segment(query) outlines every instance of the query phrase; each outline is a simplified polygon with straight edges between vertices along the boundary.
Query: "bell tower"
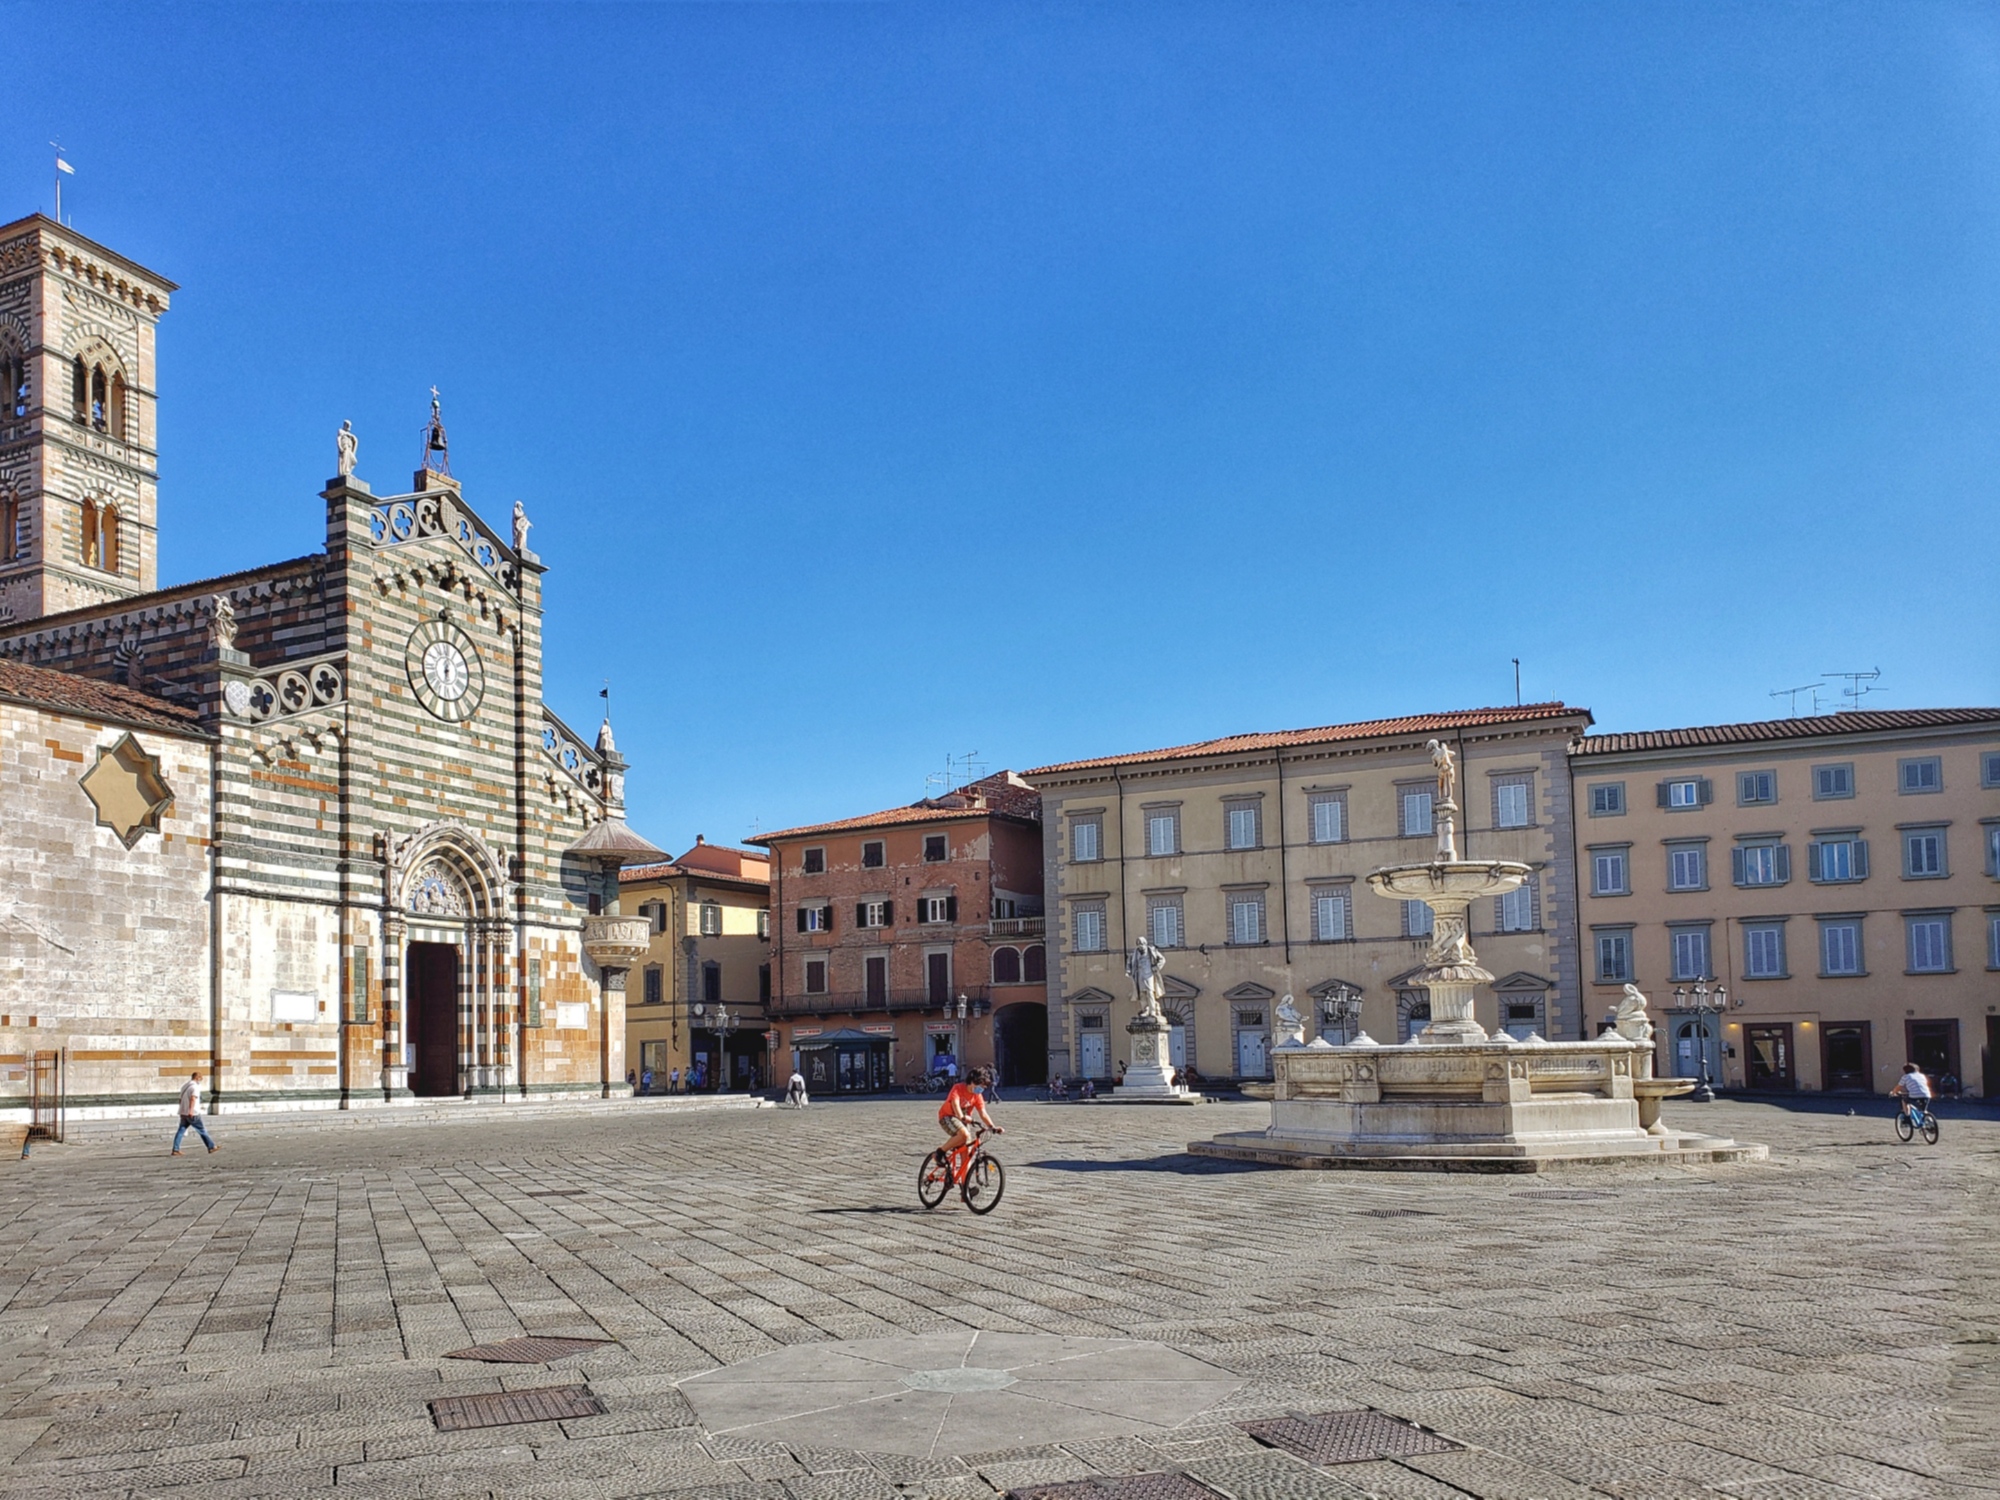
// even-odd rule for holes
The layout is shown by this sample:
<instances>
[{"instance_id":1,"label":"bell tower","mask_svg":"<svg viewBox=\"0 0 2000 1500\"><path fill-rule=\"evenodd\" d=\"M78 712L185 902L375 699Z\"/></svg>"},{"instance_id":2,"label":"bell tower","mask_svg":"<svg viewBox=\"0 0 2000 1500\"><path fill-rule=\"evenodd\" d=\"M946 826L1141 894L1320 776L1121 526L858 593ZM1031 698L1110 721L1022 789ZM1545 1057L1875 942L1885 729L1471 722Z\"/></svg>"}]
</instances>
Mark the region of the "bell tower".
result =
<instances>
[{"instance_id":1,"label":"bell tower","mask_svg":"<svg viewBox=\"0 0 2000 1500\"><path fill-rule=\"evenodd\" d=\"M157 515L156 330L176 285L39 213L0 227L0 623L23 621L151 591L157 587Z\"/></svg>"}]
</instances>

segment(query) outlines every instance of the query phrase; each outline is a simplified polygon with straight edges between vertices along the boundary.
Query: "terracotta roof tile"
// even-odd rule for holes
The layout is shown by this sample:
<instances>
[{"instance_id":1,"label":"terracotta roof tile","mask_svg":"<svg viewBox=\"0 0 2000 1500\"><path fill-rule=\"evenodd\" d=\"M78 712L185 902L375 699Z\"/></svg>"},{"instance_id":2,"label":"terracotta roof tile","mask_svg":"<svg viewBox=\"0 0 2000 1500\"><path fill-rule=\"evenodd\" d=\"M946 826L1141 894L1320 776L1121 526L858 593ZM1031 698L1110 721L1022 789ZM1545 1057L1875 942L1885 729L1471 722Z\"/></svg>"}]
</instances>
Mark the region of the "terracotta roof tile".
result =
<instances>
[{"instance_id":1,"label":"terracotta roof tile","mask_svg":"<svg viewBox=\"0 0 2000 1500\"><path fill-rule=\"evenodd\" d=\"M1572 744L1572 754L1580 756L1673 749L1715 747L1915 729L1990 724L2000 729L2000 708L1963 708L1959 709L1859 710L1823 715L1633 733L1583 736Z\"/></svg>"},{"instance_id":2,"label":"terracotta roof tile","mask_svg":"<svg viewBox=\"0 0 2000 1500\"><path fill-rule=\"evenodd\" d=\"M1004 770L944 796L852 818L776 831L750 839L749 843L767 846L784 839L866 829L1000 817L1025 822L1039 822L1041 795ZM984 798L983 805L974 805L974 795Z\"/></svg>"},{"instance_id":3,"label":"terracotta roof tile","mask_svg":"<svg viewBox=\"0 0 2000 1500\"><path fill-rule=\"evenodd\" d=\"M47 668L0 659L0 698L56 710L88 719L151 728L185 735L206 737L198 710L134 689Z\"/></svg>"},{"instance_id":4,"label":"terracotta roof tile","mask_svg":"<svg viewBox=\"0 0 2000 1500\"><path fill-rule=\"evenodd\" d=\"M1067 762L1035 768L1025 773L1028 777L1102 767L1119 766L1369 738L1403 736L1582 716L1588 722L1589 710L1557 702L1483 708L1275 732L1242 734L1168 748Z\"/></svg>"}]
</instances>

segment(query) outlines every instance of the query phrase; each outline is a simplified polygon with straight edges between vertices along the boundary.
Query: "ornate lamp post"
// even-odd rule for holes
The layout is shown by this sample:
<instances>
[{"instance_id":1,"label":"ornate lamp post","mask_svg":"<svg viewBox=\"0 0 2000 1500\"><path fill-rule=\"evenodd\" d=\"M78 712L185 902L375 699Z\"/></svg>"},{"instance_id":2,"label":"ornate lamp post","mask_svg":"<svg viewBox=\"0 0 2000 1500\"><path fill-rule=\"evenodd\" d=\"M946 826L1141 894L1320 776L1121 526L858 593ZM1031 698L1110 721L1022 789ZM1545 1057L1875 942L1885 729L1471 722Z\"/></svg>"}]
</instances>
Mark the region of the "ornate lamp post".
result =
<instances>
[{"instance_id":1,"label":"ornate lamp post","mask_svg":"<svg viewBox=\"0 0 2000 1500\"><path fill-rule=\"evenodd\" d=\"M1340 1030L1343 1044L1350 1042L1359 1022L1361 1011L1361 991L1343 981L1321 999L1321 1033L1333 1027Z\"/></svg>"},{"instance_id":2,"label":"ornate lamp post","mask_svg":"<svg viewBox=\"0 0 2000 1500\"><path fill-rule=\"evenodd\" d=\"M1701 1076L1699 1085L1688 1096L1690 1102L1713 1102L1715 1096L1709 1076L1706 1017L1713 1015L1718 1017L1730 1007L1731 999L1726 985L1718 983L1712 991L1704 981L1697 981L1691 990L1676 986L1673 995L1675 1010L1693 1012L1703 1019L1698 1022L1701 1058ZM1718 1047L1722 1044L1719 1026L1716 1037Z\"/></svg>"},{"instance_id":3,"label":"ornate lamp post","mask_svg":"<svg viewBox=\"0 0 2000 1500\"><path fill-rule=\"evenodd\" d=\"M956 1077L962 1080L966 1072L963 1048L963 1035L964 1025L969 1009L967 997L961 992L957 997L955 1004L955 1024L953 1036L953 1053L956 1069ZM946 1008L947 1015L953 1014L953 1007L948 1004Z\"/></svg>"},{"instance_id":4,"label":"ornate lamp post","mask_svg":"<svg viewBox=\"0 0 2000 1500\"><path fill-rule=\"evenodd\" d=\"M707 1027L716 1033L718 1040L718 1052L716 1093L727 1092L729 1079L728 1036L737 1023L737 1018L732 1016L726 1005L719 1005L711 1009L698 1001L693 1007L693 1013L697 1021L706 1020Z\"/></svg>"}]
</instances>

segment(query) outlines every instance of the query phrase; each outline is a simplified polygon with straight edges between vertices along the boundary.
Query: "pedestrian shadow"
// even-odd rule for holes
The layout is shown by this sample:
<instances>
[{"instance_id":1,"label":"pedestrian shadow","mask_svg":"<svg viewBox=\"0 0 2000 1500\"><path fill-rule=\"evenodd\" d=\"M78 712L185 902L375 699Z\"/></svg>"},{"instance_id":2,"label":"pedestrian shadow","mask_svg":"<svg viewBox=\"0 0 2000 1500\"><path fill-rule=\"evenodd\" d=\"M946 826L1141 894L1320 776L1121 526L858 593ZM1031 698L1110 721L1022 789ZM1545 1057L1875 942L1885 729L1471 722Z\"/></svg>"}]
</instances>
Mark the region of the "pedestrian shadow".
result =
<instances>
[{"instance_id":1,"label":"pedestrian shadow","mask_svg":"<svg viewBox=\"0 0 2000 1500\"><path fill-rule=\"evenodd\" d=\"M812 1209L807 1212L816 1215L915 1215L926 1213L923 1209L904 1206L875 1205L858 1207L829 1207Z\"/></svg>"},{"instance_id":2,"label":"pedestrian shadow","mask_svg":"<svg viewBox=\"0 0 2000 1500\"><path fill-rule=\"evenodd\" d=\"M1048 1159L1030 1162L1028 1166L1040 1169L1082 1173L1105 1172L1155 1172L1182 1175L1229 1175L1286 1169L1267 1164L1200 1157L1187 1153L1173 1153L1155 1158L1102 1160L1092 1159Z\"/></svg>"}]
</instances>

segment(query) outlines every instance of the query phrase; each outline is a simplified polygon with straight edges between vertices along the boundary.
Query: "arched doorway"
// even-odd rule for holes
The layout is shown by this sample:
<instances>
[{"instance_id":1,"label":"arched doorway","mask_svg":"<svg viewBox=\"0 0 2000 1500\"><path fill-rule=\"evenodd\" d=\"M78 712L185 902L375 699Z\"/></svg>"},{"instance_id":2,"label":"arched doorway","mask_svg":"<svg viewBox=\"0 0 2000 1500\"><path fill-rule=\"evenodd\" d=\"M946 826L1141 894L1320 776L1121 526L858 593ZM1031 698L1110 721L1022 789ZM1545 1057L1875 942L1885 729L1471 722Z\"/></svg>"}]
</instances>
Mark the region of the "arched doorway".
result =
<instances>
[{"instance_id":1,"label":"arched doorway","mask_svg":"<svg viewBox=\"0 0 2000 1500\"><path fill-rule=\"evenodd\" d=\"M407 948L409 1035L413 1064L410 1077L411 1092L421 1097L442 1097L464 1091L459 1072L459 954L456 944L431 941L412 941Z\"/></svg>"},{"instance_id":2,"label":"arched doorway","mask_svg":"<svg viewBox=\"0 0 2000 1500\"><path fill-rule=\"evenodd\" d=\"M999 1007L994 1018L999 1083L1001 1087L1026 1087L1043 1085L1047 1080L1048 1021L1046 1004L1031 1002L1019 1002Z\"/></svg>"}]
</instances>

